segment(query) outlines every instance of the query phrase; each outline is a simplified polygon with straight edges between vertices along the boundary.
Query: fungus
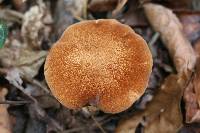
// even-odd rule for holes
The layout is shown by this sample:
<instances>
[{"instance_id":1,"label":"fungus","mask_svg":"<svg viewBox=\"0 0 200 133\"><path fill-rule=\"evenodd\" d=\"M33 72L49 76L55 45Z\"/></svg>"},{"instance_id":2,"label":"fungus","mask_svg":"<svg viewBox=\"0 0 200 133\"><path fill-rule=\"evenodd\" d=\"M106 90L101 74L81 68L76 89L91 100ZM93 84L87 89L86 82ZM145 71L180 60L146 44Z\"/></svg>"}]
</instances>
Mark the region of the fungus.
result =
<instances>
[{"instance_id":1,"label":"fungus","mask_svg":"<svg viewBox=\"0 0 200 133\"><path fill-rule=\"evenodd\" d=\"M71 109L77 109L87 105L97 106L101 110L107 113L119 113L129 108L144 92L148 84L149 77L152 69L152 56L148 47L144 39L133 31L130 27L120 23L113 19L102 19L98 20L89 20L80 22L72 25L67 28L59 40L52 47L47 57L45 64L45 78L53 94L61 104Z\"/></svg>"}]
</instances>

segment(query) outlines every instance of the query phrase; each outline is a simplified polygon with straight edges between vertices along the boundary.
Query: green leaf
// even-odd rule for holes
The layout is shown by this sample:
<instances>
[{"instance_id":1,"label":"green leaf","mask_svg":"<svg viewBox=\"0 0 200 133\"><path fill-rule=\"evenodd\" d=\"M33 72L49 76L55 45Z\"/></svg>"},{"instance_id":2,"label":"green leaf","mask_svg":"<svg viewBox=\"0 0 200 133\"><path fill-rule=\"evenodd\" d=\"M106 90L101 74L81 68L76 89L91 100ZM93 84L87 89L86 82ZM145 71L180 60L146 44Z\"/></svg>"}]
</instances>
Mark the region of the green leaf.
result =
<instances>
[{"instance_id":1,"label":"green leaf","mask_svg":"<svg viewBox=\"0 0 200 133\"><path fill-rule=\"evenodd\" d=\"M2 48L4 44L8 34L8 29L6 23L4 21L0 20L0 48Z\"/></svg>"}]
</instances>

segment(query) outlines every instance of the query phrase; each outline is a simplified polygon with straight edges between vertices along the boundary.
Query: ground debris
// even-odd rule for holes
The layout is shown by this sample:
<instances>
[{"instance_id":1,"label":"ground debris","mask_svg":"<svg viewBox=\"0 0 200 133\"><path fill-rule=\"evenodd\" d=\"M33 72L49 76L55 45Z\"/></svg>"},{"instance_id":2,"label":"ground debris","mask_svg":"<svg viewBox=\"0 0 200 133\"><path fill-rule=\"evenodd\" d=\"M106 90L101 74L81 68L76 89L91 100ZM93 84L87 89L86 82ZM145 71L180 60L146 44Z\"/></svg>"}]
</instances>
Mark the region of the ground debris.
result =
<instances>
[{"instance_id":1,"label":"ground debris","mask_svg":"<svg viewBox=\"0 0 200 133\"><path fill-rule=\"evenodd\" d=\"M0 109L0 116L0 133L56 133L95 133L106 132L111 133L115 131L127 133L131 132L142 133L173 133L177 132L184 133L199 133L200 113L200 89L199 56L200 46L198 41L200 38L200 25L199 0L181 0L177 1L171 0L91 0L26 0L0 0L0 19L6 22L8 29L8 36L5 41L3 48L0 48ZM153 55L154 64L148 87L142 97L129 109L119 114L106 114L95 108L83 108L79 110L70 110L60 104L51 94L44 77L44 62L50 48L60 37L66 28L75 23L80 21L98 19L106 19L116 19L132 28L147 41ZM195 64L197 54L197 64Z\"/></svg>"}]
</instances>

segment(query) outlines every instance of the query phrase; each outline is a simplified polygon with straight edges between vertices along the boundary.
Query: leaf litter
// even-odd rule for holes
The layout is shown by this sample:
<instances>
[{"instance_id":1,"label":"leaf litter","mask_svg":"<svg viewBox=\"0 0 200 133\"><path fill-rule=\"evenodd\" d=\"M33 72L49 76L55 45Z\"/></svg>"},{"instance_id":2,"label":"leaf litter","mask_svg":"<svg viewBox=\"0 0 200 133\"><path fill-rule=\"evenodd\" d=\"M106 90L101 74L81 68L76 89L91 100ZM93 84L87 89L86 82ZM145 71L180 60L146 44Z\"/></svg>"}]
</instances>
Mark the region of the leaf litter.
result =
<instances>
[{"instance_id":1,"label":"leaf litter","mask_svg":"<svg viewBox=\"0 0 200 133\"><path fill-rule=\"evenodd\" d=\"M197 59L197 63L195 66L196 58L196 54L198 55L198 42L195 41L199 39L199 14L195 11L188 12L190 4L194 10L198 10L198 4L194 5L198 1L180 1L180 5L173 1L167 3L154 0L152 1L160 4L152 4L148 1L112 0L79 0L75 1L71 0L47 1L40 0L32 1L12 0L12 2L5 2L5 0L0 2L1 8L0 19L4 19L8 24L9 34L4 46L0 51L0 85L2 86L0 90L0 111L3 111L2 121L0 125L0 131L19 133L23 132L32 133L50 133L55 132L62 133L79 132L83 133L90 132L141 132L154 133L158 132L162 133L185 132L198 132L199 112L200 101L198 65L199 56ZM100 18L115 18L131 27L145 38L154 55L154 65L148 87L143 96L128 110L119 114L112 115L103 113L97 109L91 109L70 110L62 106L51 94L45 82L43 71L44 62L49 49L67 27L76 22L86 19L97 19ZM196 53L194 52L191 43L194 45ZM185 11L175 11L178 9L184 9ZM168 8L164 7L166 4Z\"/></svg>"}]
</instances>

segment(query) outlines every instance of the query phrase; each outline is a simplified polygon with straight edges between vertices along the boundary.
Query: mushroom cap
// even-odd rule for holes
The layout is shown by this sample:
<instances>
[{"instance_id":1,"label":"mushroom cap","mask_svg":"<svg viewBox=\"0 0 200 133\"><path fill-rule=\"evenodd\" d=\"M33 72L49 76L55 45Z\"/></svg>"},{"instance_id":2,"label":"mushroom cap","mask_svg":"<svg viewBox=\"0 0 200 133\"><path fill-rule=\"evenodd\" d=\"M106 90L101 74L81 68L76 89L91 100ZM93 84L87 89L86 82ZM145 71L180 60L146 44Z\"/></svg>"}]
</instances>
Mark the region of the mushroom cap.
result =
<instances>
[{"instance_id":1,"label":"mushroom cap","mask_svg":"<svg viewBox=\"0 0 200 133\"><path fill-rule=\"evenodd\" d=\"M71 109L77 109L89 104L96 106L106 113L118 113L123 111L130 107L144 92L148 84L149 77L152 69L152 56L147 44L142 37L135 33L130 27L120 23L113 19L101 19L99 20L89 20L80 22L72 25L67 28L60 39L52 47L46 59L44 71L46 80L53 94L61 104Z\"/></svg>"}]
</instances>

